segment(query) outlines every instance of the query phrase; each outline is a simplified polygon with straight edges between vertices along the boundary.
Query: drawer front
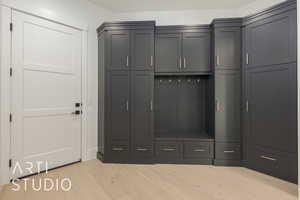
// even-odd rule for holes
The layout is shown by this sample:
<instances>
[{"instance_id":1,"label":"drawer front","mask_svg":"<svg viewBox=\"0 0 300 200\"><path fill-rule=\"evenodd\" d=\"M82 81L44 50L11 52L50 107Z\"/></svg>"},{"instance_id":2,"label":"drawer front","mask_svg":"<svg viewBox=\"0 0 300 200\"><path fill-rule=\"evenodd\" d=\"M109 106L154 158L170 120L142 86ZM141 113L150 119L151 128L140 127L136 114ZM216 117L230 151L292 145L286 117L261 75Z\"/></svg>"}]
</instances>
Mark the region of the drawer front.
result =
<instances>
[{"instance_id":1,"label":"drawer front","mask_svg":"<svg viewBox=\"0 0 300 200\"><path fill-rule=\"evenodd\" d=\"M213 144L210 142L184 142L184 158L212 158L213 156Z\"/></svg>"},{"instance_id":2,"label":"drawer front","mask_svg":"<svg viewBox=\"0 0 300 200\"><path fill-rule=\"evenodd\" d=\"M295 155L290 155L285 153L275 152L271 150L261 149L251 149L249 150L248 159L248 164L249 168L251 168L269 175L284 179L295 183L297 182L297 156Z\"/></svg>"},{"instance_id":3,"label":"drawer front","mask_svg":"<svg viewBox=\"0 0 300 200\"><path fill-rule=\"evenodd\" d=\"M139 158L143 158L143 157L147 158L149 157L153 157L153 145L133 145L132 153L134 157Z\"/></svg>"},{"instance_id":4,"label":"drawer front","mask_svg":"<svg viewBox=\"0 0 300 200\"><path fill-rule=\"evenodd\" d=\"M129 145L127 141L119 141L115 142L112 142L109 149L110 153L110 157L109 160L113 160L116 161L120 160L121 161L128 160L129 158Z\"/></svg>"},{"instance_id":5,"label":"drawer front","mask_svg":"<svg viewBox=\"0 0 300 200\"><path fill-rule=\"evenodd\" d=\"M157 158L158 157L163 157L167 159L170 158L182 158L183 150L183 146L182 142L172 141L157 141L156 144L155 149Z\"/></svg>"},{"instance_id":6,"label":"drawer front","mask_svg":"<svg viewBox=\"0 0 300 200\"><path fill-rule=\"evenodd\" d=\"M216 143L215 150L215 155L216 159L227 160L240 160L241 158L240 144L238 143Z\"/></svg>"}]
</instances>

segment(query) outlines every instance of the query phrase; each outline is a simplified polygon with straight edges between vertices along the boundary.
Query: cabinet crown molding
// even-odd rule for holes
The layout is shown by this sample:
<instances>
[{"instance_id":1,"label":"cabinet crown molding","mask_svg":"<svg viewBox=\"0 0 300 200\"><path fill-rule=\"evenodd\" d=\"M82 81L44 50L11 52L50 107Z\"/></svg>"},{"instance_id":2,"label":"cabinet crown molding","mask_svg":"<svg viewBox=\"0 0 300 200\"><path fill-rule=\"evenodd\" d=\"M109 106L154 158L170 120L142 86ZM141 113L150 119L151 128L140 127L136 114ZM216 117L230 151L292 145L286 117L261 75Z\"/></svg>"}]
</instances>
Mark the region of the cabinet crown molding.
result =
<instances>
[{"instance_id":1,"label":"cabinet crown molding","mask_svg":"<svg viewBox=\"0 0 300 200\"><path fill-rule=\"evenodd\" d=\"M98 34L99 34L104 31L111 30L133 30L137 29L148 30L154 30L156 23L155 21L118 21L114 22L105 22L100 26L97 29Z\"/></svg>"}]
</instances>

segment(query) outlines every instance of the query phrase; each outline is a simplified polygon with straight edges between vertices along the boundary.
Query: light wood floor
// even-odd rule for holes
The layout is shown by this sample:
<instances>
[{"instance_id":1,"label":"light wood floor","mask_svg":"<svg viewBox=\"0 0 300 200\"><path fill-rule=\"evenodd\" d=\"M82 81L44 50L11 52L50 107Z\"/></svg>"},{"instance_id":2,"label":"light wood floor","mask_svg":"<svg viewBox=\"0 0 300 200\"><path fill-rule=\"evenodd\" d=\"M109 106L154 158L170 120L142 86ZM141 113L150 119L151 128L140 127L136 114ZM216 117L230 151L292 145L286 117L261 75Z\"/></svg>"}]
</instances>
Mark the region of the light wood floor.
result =
<instances>
[{"instance_id":1,"label":"light wood floor","mask_svg":"<svg viewBox=\"0 0 300 200\"><path fill-rule=\"evenodd\" d=\"M46 177L54 179L57 178L70 178L72 182L72 189L68 192L59 191L43 192L36 192L30 187L25 193L23 189L19 192L12 191L13 185L5 185L0 195L0 200L297 200L297 185L293 184L243 168L229 167L220 167L196 165L132 165L110 164L104 164L97 160L80 163L51 171L47 174L42 174L31 177L35 180ZM24 186L24 182L20 183Z\"/></svg>"}]
</instances>

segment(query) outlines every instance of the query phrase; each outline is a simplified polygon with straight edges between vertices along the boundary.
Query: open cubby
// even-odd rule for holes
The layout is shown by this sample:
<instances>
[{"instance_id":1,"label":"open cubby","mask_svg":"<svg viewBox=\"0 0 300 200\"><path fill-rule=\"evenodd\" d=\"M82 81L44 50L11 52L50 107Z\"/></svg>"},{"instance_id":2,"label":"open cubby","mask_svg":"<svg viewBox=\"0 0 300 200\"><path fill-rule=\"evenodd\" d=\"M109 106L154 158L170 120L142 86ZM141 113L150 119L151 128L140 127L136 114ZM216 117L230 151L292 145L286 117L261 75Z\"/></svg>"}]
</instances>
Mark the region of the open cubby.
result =
<instances>
[{"instance_id":1,"label":"open cubby","mask_svg":"<svg viewBox=\"0 0 300 200\"><path fill-rule=\"evenodd\" d=\"M164 139L213 139L209 122L211 105L210 95L212 94L210 87L212 76L207 75L167 76L163 76L155 76L155 98L154 102L155 114L155 138Z\"/></svg>"}]
</instances>

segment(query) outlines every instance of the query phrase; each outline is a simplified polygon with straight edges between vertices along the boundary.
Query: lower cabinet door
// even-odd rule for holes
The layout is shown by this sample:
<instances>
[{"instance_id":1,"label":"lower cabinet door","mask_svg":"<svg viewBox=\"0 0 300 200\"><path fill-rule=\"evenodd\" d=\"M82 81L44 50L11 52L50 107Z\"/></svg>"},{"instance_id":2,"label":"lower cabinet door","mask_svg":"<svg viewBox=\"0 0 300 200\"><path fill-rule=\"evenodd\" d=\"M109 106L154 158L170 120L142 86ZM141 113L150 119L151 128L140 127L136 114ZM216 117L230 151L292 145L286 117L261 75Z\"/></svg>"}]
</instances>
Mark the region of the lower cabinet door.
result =
<instances>
[{"instance_id":1,"label":"lower cabinet door","mask_svg":"<svg viewBox=\"0 0 300 200\"><path fill-rule=\"evenodd\" d=\"M153 157L153 145L151 144L147 145L141 144L143 145L133 145L132 150L132 161L135 162L135 161L140 162L151 162Z\"/></svg>"},{"instance_id":2,"label":"lower cabinet door","mask_svg":"<svg viewBox=\"0 0 300 200\"><path fill-rule=\"evenodd\" d=\"M213 158L214 153L213 152L213 143L209 142L184 142L184 159L195 159L200 158L198 159L205 158Z\"/></svg>"},{"instance_id":3,"label":"lower cabinet door","mask_svg":"<svg viewBox=\"0 0 300 200\"><path fill-rule=\"evenodd\" d=\"M130 151L129 146L129 142L127 141L113 141L109 146L108 152L109 150L109 155L107 160L110 162L127 162L129 159L129 153Z\"/></svg>"},{"instance_id":4,"label":"lower cabinet door","mask_svg":"<svg viewBox=\"0 0 300 200\"><path fill-rule=\"evenodd\" d=\"M297 171L298 167L297 162L297 155L288 153L278 152L273 150L257 148L251 148L248 152L248 167L250 168L267 174L273 176L295 183L297 183L298 176Z\"/></svg>"},{"instance_id":5,"label":"lower cabinet door","mask_svg":"<svg viewBox=\"0 0 300 200\"><path fill-rule=\"evenodd\" d=\"M175 162L182 159L183 151L183 146L182 142L174 141L157 141L155 145L155 151L156 157L158 161L167 162Z\"/></svg>"},{"instance_id":6,"label":"lower cabinet door","mask_svg":"<svg viewBox=\"0 0 300 200\"><path fill-rule=\"evenodd\" d=\"M218 141L215 145L215 159L218 160L237 160L237 161L241 160L241 155L240 144L238 143L218 143Z\"/></svg>"},{"instance_id":7,"label":"lower cabinet door","mask_svg":"<svg viewBox=\"0 0 300 200\"><path fill-rule=\"evenodd\" d=\"M133 71L131 78L131 100L132 98L131 107L131 129L132 161L145 159L145 162L153 157L153 147L152 143L153 139L153 125L154 107L153 98L154 80L154 76L153 72L141 71Z\"/></svg>"}]
</instances>

